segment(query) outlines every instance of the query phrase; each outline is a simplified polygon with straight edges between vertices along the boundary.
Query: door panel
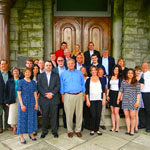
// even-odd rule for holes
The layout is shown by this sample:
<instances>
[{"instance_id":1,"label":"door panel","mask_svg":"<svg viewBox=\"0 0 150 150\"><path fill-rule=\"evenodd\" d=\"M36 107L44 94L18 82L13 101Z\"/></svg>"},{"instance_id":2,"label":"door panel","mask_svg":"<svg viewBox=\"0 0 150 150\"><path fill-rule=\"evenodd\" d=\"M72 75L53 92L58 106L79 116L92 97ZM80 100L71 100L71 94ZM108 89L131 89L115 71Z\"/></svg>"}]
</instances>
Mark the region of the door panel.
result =
<instances>
[{"instance_id":1,"label":"door panel","mask_svg":"<svg viewBox=\"0 0 150 150\"><path fill-rule=\"evenodd\" d=\"M74 45L78 43L79 44L81 45L81 20L80 18L66 17L65 18L59 17L55 17L54 20L54 50L60 49L60 43L64 41L67 42L68 46L68 47L72 52L73 50Z\"/></svg>"},{"instance_id":2,"label":"door panel","mask_svg":"<svg viewBox=\"0 0 150 150\"><path fill-rule=\"evenodd\" d=\"M83 47L84 51L88 49L87 48L88 44L91 40L94 44L95 49L100 51L101 52L103 48L108 48L110 52L110 18L83 18Z\"/></svg>"},{"instance_id":3,"label":"door panel","mask_svg":"<svg viewBox=\"0 0 150 150\"><path fill-rule=\"evenodd\" d=\"M79 44L81 46L81 50L85 52L88 48L88 44L91 40L93 42L95 46L94 46L96 50L98 50L101 52L103 48L108 48L110 53L110 18L104 18L84 17L86 18L80 17L54 17L54 50L56 50L60 48L60 43L64 41L67 42L68 46L68 48L72 51L75 44Z\"/></svg>"}]
</instances>

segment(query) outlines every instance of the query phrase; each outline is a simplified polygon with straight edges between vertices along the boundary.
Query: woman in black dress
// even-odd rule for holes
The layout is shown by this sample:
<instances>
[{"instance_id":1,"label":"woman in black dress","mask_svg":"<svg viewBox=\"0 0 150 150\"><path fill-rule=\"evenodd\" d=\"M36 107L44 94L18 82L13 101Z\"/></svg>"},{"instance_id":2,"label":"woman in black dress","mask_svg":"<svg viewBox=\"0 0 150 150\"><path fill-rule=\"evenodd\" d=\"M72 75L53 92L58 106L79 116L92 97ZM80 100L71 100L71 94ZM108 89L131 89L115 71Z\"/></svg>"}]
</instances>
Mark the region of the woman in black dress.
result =
<instances>
[{"instance_id":1,"label":"woman in black dress","mask_svg":"<svg viewBox=\"0 0 150 150\"><path fill-rule=\"evenodd\" d=\"M115 65L112 71L112 75L109 79L108 77L108 82L107 97L107 101L109 101L111 112L112 128L110 131L114 131L114 129L117 133L119 131L119 127L120 119L119 112L120 106L121 105L117 104L117 99L119 91L121 85L122 77L122 71L120 66L119 65Z\"/></svg>"}]
</instances>

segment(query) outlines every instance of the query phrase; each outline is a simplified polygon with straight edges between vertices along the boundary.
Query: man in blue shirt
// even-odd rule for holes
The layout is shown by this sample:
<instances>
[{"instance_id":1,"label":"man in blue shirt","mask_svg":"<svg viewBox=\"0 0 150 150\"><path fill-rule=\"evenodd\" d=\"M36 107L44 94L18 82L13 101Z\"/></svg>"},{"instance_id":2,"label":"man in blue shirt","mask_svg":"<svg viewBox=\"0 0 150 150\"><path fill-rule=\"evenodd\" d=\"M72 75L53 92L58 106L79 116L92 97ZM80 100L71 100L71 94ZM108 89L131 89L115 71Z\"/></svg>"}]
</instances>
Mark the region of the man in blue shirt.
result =
<instances>
[{"instance_id":1,"label":"man in blue shirt","mask_svg":"<svg viewBox=\"0 0 150 150\"><path fill-rule=\"evenodd\" d=\"M83 106L83 99L85 99L85 85L83 76L81 72L75 69L75 63L74 59L69 59L67 62L68 70L64 71L61 75L60 80L61 78L61 87L60 91L62 98L62 102L64 102L64 108L65 110L67 123L68 137L73 137L73 118L75 112L76 118L76 126L75 131L77 136L80 137L82 136L81 131L82 122Z\"/></svg>"}]
</instances>

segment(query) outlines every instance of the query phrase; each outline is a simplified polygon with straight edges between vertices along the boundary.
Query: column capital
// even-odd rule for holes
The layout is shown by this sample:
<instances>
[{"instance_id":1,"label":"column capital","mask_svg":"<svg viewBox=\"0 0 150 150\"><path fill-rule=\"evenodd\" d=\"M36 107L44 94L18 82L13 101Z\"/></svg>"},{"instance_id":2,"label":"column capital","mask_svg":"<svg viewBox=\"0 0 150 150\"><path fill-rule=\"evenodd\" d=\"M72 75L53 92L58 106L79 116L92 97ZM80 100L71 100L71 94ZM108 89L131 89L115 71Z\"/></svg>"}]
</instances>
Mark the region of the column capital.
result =
<instances>
[{"instance_id":1,"label":"column capital","mask_svg":"<svg viewBox=\"0 0 150 150\"><path fill-rule=\"evenodd\" d=\"M10 7L11 1L9 0L0 0L0 14L7 15L11 14L10 13Z\"/></svg>"}]
</instances>

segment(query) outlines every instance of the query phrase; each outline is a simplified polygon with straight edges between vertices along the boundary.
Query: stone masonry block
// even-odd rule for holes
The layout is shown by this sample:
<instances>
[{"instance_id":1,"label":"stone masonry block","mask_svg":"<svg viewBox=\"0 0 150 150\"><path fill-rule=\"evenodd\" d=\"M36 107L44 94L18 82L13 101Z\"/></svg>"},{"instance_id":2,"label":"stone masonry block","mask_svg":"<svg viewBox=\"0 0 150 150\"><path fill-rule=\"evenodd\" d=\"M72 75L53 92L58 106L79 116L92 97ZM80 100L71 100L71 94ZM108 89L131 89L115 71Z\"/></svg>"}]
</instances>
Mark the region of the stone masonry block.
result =
<instances>
[{"instance_id":1,"label":"stone masonry block","mask_svg":"<svg viewBox=\"0 0 150 150\"><path fill-rule=\"evenodd\" d=\"M20 46L21 48L25 48L29 47L29 45L30 41L20 41Z\"/></svg>"},{"instance_id":2,"label":"stone masonry block","mask_svg":"<svg viewBox=\"0 0 150 150\"><path fill-rule=\"evenodd\" d=\"M26 1L28 0L17 0L14 6L14 7L19 8L24 8L26 4Z\"/></svg>"},{"instance_id":3,"label":"stone masonry block","mask_svg":"<svg viewBox=\"0 0 150 150\"><path fill-rule=\"evenodd\" d=\"M124 34L123 36L123 40L124 42L135 41L139 41L139 38L136 37L136 35Z\"/></svg>"},{"instance_id":4,"label":"stone masonry block","mask_svg":"<svg viewBox=\"0 0 150 150\"><path fill-rule=\"evenodd\" d=\"M139 49L140 47L138 40L137 42L131 41L133 42L129 41L131 42L124 42L123 44L123 48L130 49Z\"/></svg>"},{"instance_id":5,"label":"stone masonry block","mask_svg":"<svg viewBox=\"0 0 150 150\"><path fill-rule=\"evenodd\" d=\"M23 12L23 14L34 14L34 9L24 9Z\"/></svg>"},{"instance_id":6,"label":"stone masonry block","mask_svg":"<svg viewBox=\"0 0 150 150\"><path fill-rule=\"evenodd\" d=\"M30 18L30 22L35 22L33 23L38 22L40 23L43 22L43 17L36 17L34 16Z\"/></svg>"},{"instance_id":7,"label":"stone masonry block","mask_svg":"<svg viewBox=\"0 0 150 150\"><path fill-rule=\"evenodd\" d=\"M136 17L137 19L138 15L138 11L135 11L129 10L124 12L124 17L132 17L132 18Z\"/></svg>"},{"instance_id":8,"label":"stone masonry block","mask_svg":"<svg viewBox=\"0 0 150 150\"><path fill-rule=\"evenodd\" d=\"M123 27L124 33L125 34L137 34L137 27L135 26L125 26Z\"/></svg>"},{"instance_id":9,"label":"stone masonry block","mask_svg":"<svg viewBox=\"0 0 150 150\"><path fill-rule=\"evenodd\" d=\"M10 51L10 60L16 60L16 51Z\"/></svg>"},{"instance_id":10,"label":"stone masonry block","mask_svg":"<svg viewBox=\"0 0 150 150\"><path fill-rule=\"evenodd\" d=\"M33 1L28 1L27 8L42 8L43 7L42 2L42 0L31 0Z\"/></svg>"},{"instance_id":11,"label":"stone masonry block","mask_svg":"<svg viewBox=\"0 0 150 150\"><path fill-rule=\"evenodd\" d=\"M22 51L19 50L17 54L17 58L22 57L28 57L28 51L24 51L20 50Z\"/></svg>"},{"instance_id":12,"label":"stone masonry block","mask_svg":"<svg viewBox=\"0 0 150 150\"><path fill-rule=\"evenodd\" d=\"M10 41L10 50L18 50L18 41Z\"/></svg>"},{"instance_id":13,"label":"stone masonry block","mask_svg":"<svg viewBox=\"0 0 150 150\"><path fill-rule=\"evenodd\" d=\"M33 23L33 29L42 29L43 27L43 23Z\"/></svg>"},{"instance_id":14,"label":"stone masonry block","mask_svg":"<svg viewBox=\"0 0 150 150\"><path fill-rule=\"evenodd\" d=\"M124 47L123 52L123 58L127 58L130 59L134 58L135 54L135 50L133 49L125 49Z\"/></svg>"},{"instance_id":15,"label":"stone masonry block","mask_svg":"<svg viewBox=\"0 0 150 150\"><path fill-rule=\"evenodd\" d=\"M19 31L20 26L15 24L11 24L13 25L10 25L10 31Z\"/></svg>"},{"instance_id":16,"label":"stone masonry block","mask_svg":"<svg viewBox=\"0 0 150 150\"><path fill-rule=\"evenodd\" d=\"M43 37L43 30L35 29L33 30L28 32L28 36L29 38L36 37Z\"/></svg>"},{"instance_id":17,"label":"stone masonry block","mask_svg":"<svg viewBox=\"0 0 150 150\"><path fill-rule=\"evenodd\" d=\"M10 68L17 67L18 67L17 63L18 62L14 60L10 60Z\"/></svg>"},{"instance_id":18,"label":"stone masonry block","mask_svg":"<svg viewBox=\"0 0 150 150\"><path fill-rule=\"evenodd\" d=\"M137 0L125 0L124 3L124 10L139 10L140 9L140 5L141 3Z\"/></svg>"},{"instance_id":19,"label":"stone masonry block","mask_svg":"<svg viewBox=\"0 0 150 150\"><path fill-rule=\"evenodd\" d=\"M33 26L32 23L22 23L22 28L25 29L32 29Z\"/></svg>"},{"instance_id":20,"label":"stone masonry block","mask_svg":"<svg viewBox=\"0 0 150 150\"><path fill-rule=\"evenodd\" d=\"M18 9L16 8L11 8L10 13L10 17L18 17Z\"/></svg>"},{"instance_id":21,"label":"stone masonry block","mask_svg":"<svg viewBox=\"0 0 150 150\"><path fill-rule=\"evenodd\" d=\"M28 33L26 32L20 32L20 40L27 40L27 37Z\"/></svg>"},{"instance_id":22,"label":"stone masonry block","mask_svg":"<svg viewBox=\"0 0 150 150\"><path fill-rule=\"evenodd\" d=\"M126 65L126 67L130 68L134 68L136 65L136 61L135 63L134 59L125 59Z\"/></svg>"},{"instance_id":23,"label":"stone masonry block","mask_svg":"<svg viewBox=\"0 0 150 150\"><path fill-rule=\"evenodd\" d=\"M129 25L133 26L137 25L138 21L138 18L125 18L124 17L123 22L125 25Z\"/></svg>"},{"instance_id":24,"label":"stone masonry block","mask_svg":"<svg viewBox=\"0 0 150 150\"><path fill-rule=\"evenodd\" d=\"M142 28L138 28L138 30L137 28L138 34L145 34L145 32L146 30Z\"/></svg>"},{"instance_id":25,"label":"stone masonry block","mask_svg":"<svg viewBox=\"0 0 150 150\"><path fill-rule=\"evenodd\" d=\"M10 18L10 22L11 26L13 24L15 24L15 18L10 17L12 18Z\"/></svg>"},{"instance_id":26,"label":"stone masonry block","mask_svg":"<svg viewBox=\"0 0 150 150\"><path fill-rule=\"evenodd\" d=\"M43 42L41 38L32 38L31 43L30 41L30 46L33 47L43 47Z\"/></svg>"},{"instance_id":27,"label":"stone masonry block","mask_svg":"<svg viewBox=\"0 0 150 150\"><path fill-rule=\"evenodd\" d=\"M43 10L41 9L35 9L34 12L34 16L37 16L42 17L43 15Z\"/></svg>"},{"instance_id":28,"label":"stone masonry block","mask_svg":"<svg viewBox=\"0 0 150 150\"><path fill-rule=\"evenodd\" d=\"M43 57L43 49L41 48L29 48L28 56L31 57Z\"/></svg>"},{"instance_id":29,"label":"stone masonry block","mask_svg":"<svg viewBox=\"0 0 150 150\"><path fill-rule=\"evenodd\" d=\"M10 32L10 40L14 41L12 40L18 40L18 32Z\"/></svg>"},{"instance_id":30,"label":"stone masonry block","mask_svg":"<svg viewBox=\"0 0 150 150\"><path fill-rule=\"evenodd\" d=\"M15 40L15 32L10 32L10 40Z\"/></svg>"}]
</instances>

